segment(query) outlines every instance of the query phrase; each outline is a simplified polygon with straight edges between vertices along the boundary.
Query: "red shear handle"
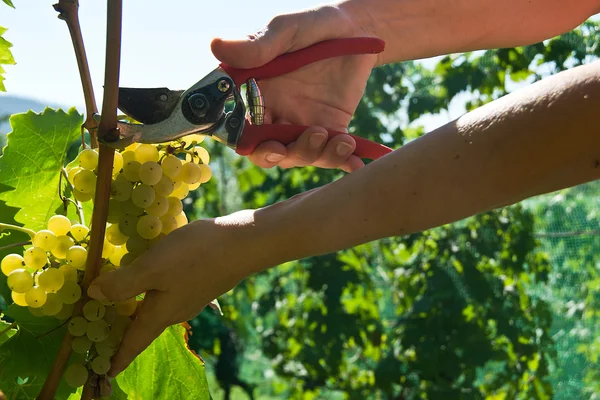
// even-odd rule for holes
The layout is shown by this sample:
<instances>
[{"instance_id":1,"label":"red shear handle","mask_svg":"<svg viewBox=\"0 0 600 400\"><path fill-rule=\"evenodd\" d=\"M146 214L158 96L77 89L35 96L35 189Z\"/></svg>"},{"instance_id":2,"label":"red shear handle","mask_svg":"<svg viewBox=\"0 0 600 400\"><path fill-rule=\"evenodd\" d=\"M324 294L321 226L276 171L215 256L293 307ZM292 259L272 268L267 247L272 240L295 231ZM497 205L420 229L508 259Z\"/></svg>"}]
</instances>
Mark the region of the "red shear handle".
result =
<instances>
[{"instance_id":1,"label":"red shear handle","mask_svg":"<svg viewBox=\"0 0 600 400\"><path fill-rule=\"evenodd\" d=\"M297 51L281 55L268 63L260 67L248 69L240 69L234 68L225 64L220 65L234 81L238 87L245 83L248 79L253 78L257 80L271 78L288 73L315 62L335 57L366 54L377 54L382 52L385 47L385 42L378 38L366 37L334 39L318 43Z\"/></svg>"},{"instance_id":2,"label":"red shear handle","mask_svg":"<svg viewBox=\"0 0 600 400\"><path fill-rule=\"evenodd\" d=\"M236 148L236 152L242 156L246 156L253 152L258 145L266 141L276 141L286 145L296 141L298 138L308 127L304 126L281 124L252 125L247 124ZM375 160L391 152L392 149L383 145L354 135L350 135L356 140L356 147L354 155L363 158ZM329 137L340 135L347 135L347 133L338 131L328 130Z\"/></svg>"}]
</instances>

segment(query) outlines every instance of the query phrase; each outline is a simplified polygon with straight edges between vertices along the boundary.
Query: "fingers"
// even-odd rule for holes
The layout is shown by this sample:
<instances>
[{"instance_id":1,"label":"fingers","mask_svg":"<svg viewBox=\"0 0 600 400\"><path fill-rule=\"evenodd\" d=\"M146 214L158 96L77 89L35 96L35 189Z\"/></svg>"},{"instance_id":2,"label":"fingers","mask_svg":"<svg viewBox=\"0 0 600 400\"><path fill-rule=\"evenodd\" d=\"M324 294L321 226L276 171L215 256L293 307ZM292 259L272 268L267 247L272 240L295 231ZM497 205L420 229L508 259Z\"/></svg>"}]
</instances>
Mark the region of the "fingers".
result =
<instances>
[{"instance_id":1,"label":"fingers","mask_svg":"<svg viewBox=\"0 0 600 400\"><path fill-rule=\"evenodd\" d=\"M146 295L143 301L138 307L135 318L129 326L126 331L118 351L111 360L111 368L107 375L110 377L114 377L122 371L162 333L170 324L164 317L173 312L167 305L169 303L163 299L166 294L162 292L150 291Z\"/></svg>"},{"instance_id":2,"label":"fingers","mask_svg":"<svg viewBox=\"0 0 600 400\"><path fill-rule=\"evenodd\" d=\"M321 156L323 150L327 143L328 133L326 129L319 127L310 127L299 137L295 143L288 145L286 158L281 160L279 166L283 168L289 168L297 166L303 166L310 165L317 161Z\"/></svg>"},{"instance_id":3,"label":"fingers","mask_svg":"<svg viewBox=\"0 0 600 400\"><path fill-rule=\"evenodd\" d=\"M254 151L248 156L249 160L256 165L262 168L271 168L275 166L287 156L288 149L281 143L273 141L269 141L263 143L256 147Z\"/></svg>"}]
</instances>

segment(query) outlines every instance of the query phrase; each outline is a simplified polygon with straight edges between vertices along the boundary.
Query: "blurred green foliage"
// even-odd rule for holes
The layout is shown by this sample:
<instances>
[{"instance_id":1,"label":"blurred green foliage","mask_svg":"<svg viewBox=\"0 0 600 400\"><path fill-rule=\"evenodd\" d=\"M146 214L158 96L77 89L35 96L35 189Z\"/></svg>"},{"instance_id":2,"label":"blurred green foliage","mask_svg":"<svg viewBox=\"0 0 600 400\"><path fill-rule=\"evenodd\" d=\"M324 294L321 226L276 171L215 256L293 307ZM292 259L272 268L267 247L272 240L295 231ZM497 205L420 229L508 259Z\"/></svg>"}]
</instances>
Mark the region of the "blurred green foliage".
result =
<instances>
[{"instance_id":1,"label":"blurred green foliage","mask_svg":"<svg viewBox=\"0 0 600 400\"><path fill-rule=\"evenodd\" d=\"M250 278L220 299L225 317L206 311L193 321L194 333L190 342L212 366L217 380L227 393L232 385L241 385L261 398L326 399L513 399L588 398L599 391L599 368L584 368L600 358L600 334L584 336L576 347L556 347L556 333L564 329L559 325L572 313L595 322L600 315L598 257L585 243L566 260L549 251L547 238L536 238L536 229L545 229L544 222L569 232L569 210L585 206L568 197L562 201L530 207L517 205L475 216L464 221L406 237L389 238L333 254L288 263ZM424 133L419 118L447 110L452 101L459 101L467 111L500 97L521 86L570 67L586 63L600 56L600 23L589 20L573 32L532 46L441 56L433 69L412 61L374 69L349 131L396 148ZM258 208L341 178L342 172L308 168L261 170L223 148L209 144L216 178L196 192L186 210L197 218L217 216L243 208ZM569 371L559 364L566 353L575 352L582 372L580 389L570 398L558 383L568 380ZM584 298L584 305L561 311L566 299L575 294ZM556 279L567 275L573 279L569 287ZM586 212L598 210L594 202ZM566 238L557 245L570 246ZM560 276L551 268L560 268Z\"/></svg>"}]
</instances>

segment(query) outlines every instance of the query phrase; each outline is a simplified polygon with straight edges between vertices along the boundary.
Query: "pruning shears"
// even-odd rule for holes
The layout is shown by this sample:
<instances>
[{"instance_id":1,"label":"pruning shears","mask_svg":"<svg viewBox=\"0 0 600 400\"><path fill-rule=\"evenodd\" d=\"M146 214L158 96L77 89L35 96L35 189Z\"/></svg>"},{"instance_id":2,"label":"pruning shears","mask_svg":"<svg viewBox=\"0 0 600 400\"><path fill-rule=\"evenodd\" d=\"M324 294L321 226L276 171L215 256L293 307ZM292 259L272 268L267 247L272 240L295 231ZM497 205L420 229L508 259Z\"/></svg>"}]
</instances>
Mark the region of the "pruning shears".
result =
<instances>
[{"instance_id":1,"label":"pruning shears","mask_svg":"<svg viewBox=\"0 0 600 400\"><path fill-rule=\"evenodd\" d=\"M247 156L260 144L266 141L274 140L286 145L295 141L309 127L305 126L282 124L264 124L265 104L258 81L283 75L315 62L340 56L381 53L384 48L384 42L378 38L361 37L328 40L297 51L285 54L260 67L249 69L237 69L222 63L217 68L185 91L165 88L119 88L118 108L139 123L119 121L116 135L104 139L104 145L121 149L133 143L162 143L175 140L191 134L207 135L235 150L240 155ZM357 144L354 154L361 158L376 159L392 151L389 147L352 135ZM329 130L329 137L349 133ZM243 100L241 86L246 85L246 105ZM226 111L226 102L233 102L233 110Z\"/></svg>"}]
</instances>

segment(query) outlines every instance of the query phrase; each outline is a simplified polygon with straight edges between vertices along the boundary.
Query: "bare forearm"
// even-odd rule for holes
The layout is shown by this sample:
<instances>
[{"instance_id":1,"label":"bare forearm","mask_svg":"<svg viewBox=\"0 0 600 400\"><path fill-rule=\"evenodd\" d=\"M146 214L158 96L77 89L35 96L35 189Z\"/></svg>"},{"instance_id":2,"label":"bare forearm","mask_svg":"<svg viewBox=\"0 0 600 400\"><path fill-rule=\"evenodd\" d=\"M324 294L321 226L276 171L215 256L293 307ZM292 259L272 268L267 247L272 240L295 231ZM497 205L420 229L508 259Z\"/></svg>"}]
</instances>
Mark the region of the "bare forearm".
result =
<instances>
[{"instance_id":1,"label":"bare forearm","mask_svg":"<svg viewBox=\"0 0 600 400\"><path fill-rule=\"evenodd\" d=\"M385 53L380 63L386 63L423 58L444 54L484 49L510 47L532 44L566 32L573 29L594 14L600 12L600 0L580 0L574 1L554 0L354 0L339 2L340 7L360 20L360 24L387 41Z\"/></svg>"},{"instance_id":2,"label":"bare forearm","mask_svg":"<svg viewBox=\"0 0 600 400\"><path fill-rule=\"evenodd\" d=\"M600 178L600 127L597 116L600 109L600 62L559 74L485 106L404 146L387 156L333 183L313 192L256 212L256 226L270 237L269 242L278 246L278 262L339 250L380 238L412 233L449 223L495 208L515 203L529 197Z\"/></svg>"}]
</instances>

